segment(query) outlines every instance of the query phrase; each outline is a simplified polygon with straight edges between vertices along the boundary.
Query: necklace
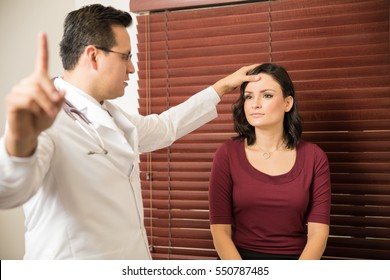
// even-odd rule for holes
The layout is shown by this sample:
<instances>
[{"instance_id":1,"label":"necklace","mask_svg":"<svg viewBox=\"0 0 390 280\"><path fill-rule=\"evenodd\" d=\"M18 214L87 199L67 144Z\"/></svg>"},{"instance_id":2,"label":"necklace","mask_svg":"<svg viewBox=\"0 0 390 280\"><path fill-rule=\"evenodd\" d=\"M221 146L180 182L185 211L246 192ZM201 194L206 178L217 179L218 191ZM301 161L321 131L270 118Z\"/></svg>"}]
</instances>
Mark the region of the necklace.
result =
<instances>
[{"instance_id":1,"label":"necklace","mask_svg":"<svg viewBox=\"0 0 390 280\"><path fill-rule=\"evenodd\" d=\"M256 143L255 143L259 150L260 150L264 153L262 155L265 160L266 158L266 160L270 158L272 153L273 153L279 149L282 145L284 142L284 141L279 145L272 151L266 151L261 148L258 144L256 140Z\"/></svg>"}]
</instances>

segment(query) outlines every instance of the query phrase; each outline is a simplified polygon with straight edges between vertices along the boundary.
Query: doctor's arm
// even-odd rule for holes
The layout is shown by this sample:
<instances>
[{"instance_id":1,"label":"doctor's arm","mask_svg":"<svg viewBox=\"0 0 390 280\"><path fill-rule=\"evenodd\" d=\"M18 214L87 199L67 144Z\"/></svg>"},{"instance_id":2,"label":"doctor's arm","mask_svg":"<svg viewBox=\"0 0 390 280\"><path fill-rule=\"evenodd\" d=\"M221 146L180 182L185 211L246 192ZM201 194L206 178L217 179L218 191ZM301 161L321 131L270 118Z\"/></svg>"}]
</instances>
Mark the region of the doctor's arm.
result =
<instances>
[{"instance_id":1,"label":"doctor's arm","mask_svg":"<svg viewBox=\"0 0 390 280\"><path fill-rule=\"evenodd\" d=\"M158 115L154 114L145 117L139 116L129 116L132 123L137 127L139 134L140 152L148 152L169 146L175 141L191 132L217 117L216 105L220 102L220 98L225 94L232 91L246 81L256 81L261 78L257 75L246 75L246 73L258 65L251 65L242 67L233 73L221 79L211 86L192 96L185 101L165 111Z\"/></svg>"},{"instance_id":2,"label":"doctor's arm","mask_svg":"<svg viewBox=\"0 0 390 280\"><path fill-rule=\"evenodd\" d=\"M48 74L48 51L46 34L39 34L38 47L35 69L32 74L15 85L6 98L8 128L5 134L5 145L7 153L11 156L20 157L27 157L33 154L37 146L39 133L50 127L61 108L62 103L64 99L64 94L56 90Z\"/></svg>"},{"instance_id":3,"label":"doctor's arm","mask_svg":"<svg viewBox=\"0 0 390 280\"><path fill-rule=\"evenodd\" d=\"M7 124L4 136L0 138L0 208L4 209L16 207L26 202L38 189L50 164L50 159L53 149L53 143L46 134L41 132L50 127L61 107L64 96L61 92L56 91L48 75L48 61L47 42L45 34L40 34L36 62L35 71L28 77L24 79L15 86L7 96L6 102L7 110ZM39 153L34 152L39 149Z\"/></svg>"}]
</instances>

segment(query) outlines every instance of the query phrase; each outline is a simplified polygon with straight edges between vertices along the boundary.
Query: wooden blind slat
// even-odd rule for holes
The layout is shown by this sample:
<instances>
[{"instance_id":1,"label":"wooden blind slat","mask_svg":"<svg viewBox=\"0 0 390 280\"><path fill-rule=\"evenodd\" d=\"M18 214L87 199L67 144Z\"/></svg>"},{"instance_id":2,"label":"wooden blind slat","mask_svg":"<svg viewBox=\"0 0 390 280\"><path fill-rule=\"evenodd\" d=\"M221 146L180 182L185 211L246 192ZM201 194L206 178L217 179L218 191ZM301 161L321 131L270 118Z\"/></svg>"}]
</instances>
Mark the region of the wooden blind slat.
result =
<instances>
[{"instance_id":1,"label":"wooden blind slat","mask_svg":"<svg viewBox=\"0 0 390 280\"><path fill-rule=\"evenodd\" d=\"M197 0L192 1L172 0L157 1L153 0L132 0L130 3L130 11L135 12L151 11L155 11L185 8L192 7L199 7L211 5L221 4L225 4L243 2L248 2L248 0Z\"/></svg>"},{"instance_id":2,"label":"wooden blind slat","mask_svg":"<svg viewBox=\"0 0 390 280\"><path fill-rule=\"evenodd\" d=\"M390 204L390 196L388 195L366 195L368 194L360 195L355 195L347 194L349 195L341 194L333 194L332 197L332 203L334 204L355 205L360 205L381 206L389 206Z\"/></svg>"},{"instance_id":3,"label":"wooden blind slat","mask_svg":"<svg viewBox=\"0 0 390 280\"><path fill-rule=\"evenodd\" d=\"M376 239L354 238L345 238L335 237L331 236L328 241L328 245L331 246L338 246L342 245L346 247L355 248L367 248L379 250L390 250L389 244L383 239Z\"/></svg>"},{"instance_id":4,"label":"wooden blind slat","mask_svg":"<svg viewBox=\"0 0 390 280\"><path fill-rule=\"evenodd\" d=\"M331 224L334 225L345 226L366 227L375 227L390 228L390 219L389 219L385 217L372 217L371 219L367 219L364 217L359 217L355 216L355 217L348 216L344 215L346 216L332 216L331 219ZM336 238L338 237L334 237L332 238Z\"/></svg>"},{"instance_id":5,"label":"wooden blind slat","mask_svg":"<svg viewBox=\"0 0 390 280\"><path fill-rule=\"evenodd\" d=\"M375 250L371 248L367 249L355 248L348 248L344 246L339 246L335 247L331 246L327 246L327 247L324 253L324 258L327 259L335 259L335 258L331 256L338 256L339 258L348 259L368 259L385 260L389 259L389 251L387 250Z\"/></svg>"},{"instance_id":6,"label":"wooden blind slat","mask_svg":"<svg viewBox=\"0 0 390 280\"><path fill-rule=\"evenodd\" d=\"M176 218L181 218L193 220L194 219L199 219L208 220L209 218L208 211L199 211L189 210L183 209L185 210L171 209L146 209L145 211L145 215L146 219L160 219L162 218L169 219L169 217Z\"/></svg>"},{"instance_id":7,"label":"wooden blind slat","mask_svg":"<svg viewBox=\"0 0 390 280\"><path fill-rule=\"evenodd\" d=\"M362 194L383 195L390 195L390 191L388 185L389 184L383 183L385 184L375 183L360 183L362 184L357 183L353 184L337 183L337 180L336 182L332 184L332 192L334 193L347 194Z\"/></svg>"}]
</instances>

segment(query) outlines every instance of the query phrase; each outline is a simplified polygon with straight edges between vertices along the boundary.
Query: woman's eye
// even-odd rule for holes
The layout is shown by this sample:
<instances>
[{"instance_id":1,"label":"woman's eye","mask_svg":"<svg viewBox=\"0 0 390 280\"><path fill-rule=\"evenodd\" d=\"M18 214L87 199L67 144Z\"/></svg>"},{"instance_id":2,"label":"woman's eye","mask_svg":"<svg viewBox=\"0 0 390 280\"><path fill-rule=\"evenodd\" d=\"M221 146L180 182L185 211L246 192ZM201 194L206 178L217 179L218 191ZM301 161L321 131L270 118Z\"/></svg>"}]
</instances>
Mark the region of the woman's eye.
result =
<instances>
[{"instance_id":1,"label":"woman's eye","mask_svg":"<svg viewBox=\"0 0 390 280\"><path fill-rule=\"evenodd\" d=\"M247 95L243 97L246 99L251 99L253 97L249 95Z\"/></svg>"},{"instance_id":2,"label":"woman's eye","mask_svg":"<svg viewBox=\"0 0 390 280\"><path fill-rule=\"evenodd\" d=\"M264 94L264 98L271 98L274 96L271 94Z\"/></svg>"}]
</instances>

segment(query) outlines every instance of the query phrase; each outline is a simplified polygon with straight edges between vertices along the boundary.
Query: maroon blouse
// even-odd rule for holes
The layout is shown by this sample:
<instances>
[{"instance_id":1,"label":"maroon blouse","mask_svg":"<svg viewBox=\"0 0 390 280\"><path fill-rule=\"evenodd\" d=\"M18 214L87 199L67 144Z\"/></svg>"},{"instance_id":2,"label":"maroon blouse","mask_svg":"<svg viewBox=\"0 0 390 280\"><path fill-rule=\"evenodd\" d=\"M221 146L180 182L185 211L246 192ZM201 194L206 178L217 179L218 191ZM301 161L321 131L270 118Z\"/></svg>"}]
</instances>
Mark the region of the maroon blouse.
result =
<instances>
[{"instance_id":1,"label":"maroon blouse","mask_svg":"<svg viewBox=\"0 0 390 280\"><path fill-rule=\"evenodd\" d=\"M209 192L210 224L231 224L233 241L237 247L264 253L279 254L301 254L307 240L306 222L329 224L330 220L330 207L331 191L329 165L326 154L315 144L301 141L297 147L296 160L291 170L286 174L275 176L271 176L261 172L253 167L246 158L243 140L229 140L218 148L214 158L210 181Z\"/></svg>"}]
</instances>

